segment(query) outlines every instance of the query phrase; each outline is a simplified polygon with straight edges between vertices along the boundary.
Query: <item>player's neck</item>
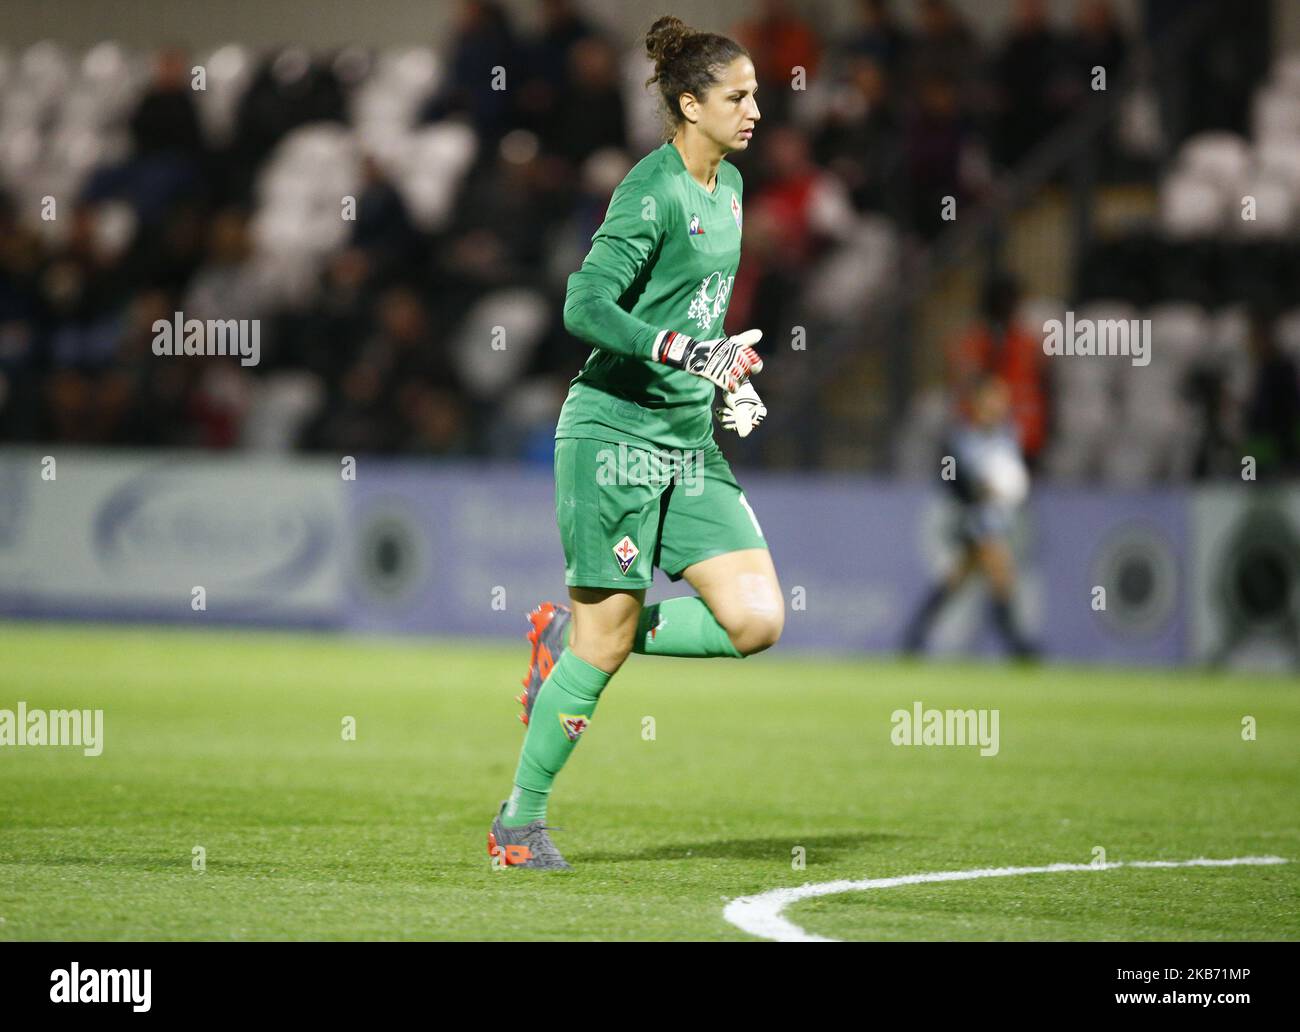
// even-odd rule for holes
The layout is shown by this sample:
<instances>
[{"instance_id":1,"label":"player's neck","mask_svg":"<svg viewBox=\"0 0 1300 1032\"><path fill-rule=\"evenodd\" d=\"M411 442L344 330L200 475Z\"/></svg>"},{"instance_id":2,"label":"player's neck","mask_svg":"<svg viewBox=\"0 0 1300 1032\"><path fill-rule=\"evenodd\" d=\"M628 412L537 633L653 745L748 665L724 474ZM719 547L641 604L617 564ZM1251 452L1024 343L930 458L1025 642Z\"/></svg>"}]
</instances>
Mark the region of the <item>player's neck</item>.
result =
<instances>
[{"instance_id":1,"label":"player's neck","mask_svg":"<svg viewBox=\"0 0 1300 1032\"><path fill-rule=\"evenodd\" d=\"M722 155L713 144L697 135L690 135L680 132L673 139L672 144L678 151L689 174L709 192L713 192L716 182L717 171Z\"/></svg>"}]
</instances>

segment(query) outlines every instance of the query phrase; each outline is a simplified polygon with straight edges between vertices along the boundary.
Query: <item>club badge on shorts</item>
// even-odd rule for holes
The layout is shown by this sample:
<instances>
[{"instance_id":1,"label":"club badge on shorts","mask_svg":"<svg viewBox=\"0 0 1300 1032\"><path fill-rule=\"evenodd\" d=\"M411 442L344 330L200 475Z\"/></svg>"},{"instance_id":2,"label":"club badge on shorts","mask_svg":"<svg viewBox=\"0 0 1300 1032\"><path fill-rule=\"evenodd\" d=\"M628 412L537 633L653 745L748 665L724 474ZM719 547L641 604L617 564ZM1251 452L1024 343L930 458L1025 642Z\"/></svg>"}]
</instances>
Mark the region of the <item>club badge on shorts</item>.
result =
<instances>
[{"instance_id":1,"label":"club badge on shorts","mask_svg":"<svg viewBox=\"0 0 1300 1032\"><path fill-rule=\"evenodd\" d=\"M626 575L630 567L640 552L628 536L626 535L612 548L623 574Z\"/></svg>"},{"instance_id":2,"label":"club badge on shorts","mask_svg":"<svg viewBox=\"0 0 1300 1032\"><path fill-rule=\"evenodd\" d=\"M731 202L731 210L737 226L738 230L742 230L742 213L740 203L735 193L733 191Z\"/></svg>"}]
</instances>

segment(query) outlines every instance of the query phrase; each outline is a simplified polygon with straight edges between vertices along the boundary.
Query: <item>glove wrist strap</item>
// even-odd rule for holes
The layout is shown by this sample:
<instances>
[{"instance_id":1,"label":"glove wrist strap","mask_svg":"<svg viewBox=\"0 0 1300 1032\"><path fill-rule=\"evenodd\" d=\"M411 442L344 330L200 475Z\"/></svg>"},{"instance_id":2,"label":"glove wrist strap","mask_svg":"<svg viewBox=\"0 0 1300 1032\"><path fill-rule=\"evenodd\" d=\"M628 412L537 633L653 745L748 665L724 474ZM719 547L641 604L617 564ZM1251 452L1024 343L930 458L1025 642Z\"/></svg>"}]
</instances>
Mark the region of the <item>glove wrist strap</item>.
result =
<instances>
[{"instance_id":1,"label":"glove wrist strap","mask_svg":"<svg viewBox=\"0 0 1300 1032\"><path fill-rule=\"evenodd\" d=\"M693 339L686 335L675 331L663 330L657 335L652 351L652 356L654 360L678 367L683 367L686 350L689 344L693 343Z\"/></svg>"}]
</instances>

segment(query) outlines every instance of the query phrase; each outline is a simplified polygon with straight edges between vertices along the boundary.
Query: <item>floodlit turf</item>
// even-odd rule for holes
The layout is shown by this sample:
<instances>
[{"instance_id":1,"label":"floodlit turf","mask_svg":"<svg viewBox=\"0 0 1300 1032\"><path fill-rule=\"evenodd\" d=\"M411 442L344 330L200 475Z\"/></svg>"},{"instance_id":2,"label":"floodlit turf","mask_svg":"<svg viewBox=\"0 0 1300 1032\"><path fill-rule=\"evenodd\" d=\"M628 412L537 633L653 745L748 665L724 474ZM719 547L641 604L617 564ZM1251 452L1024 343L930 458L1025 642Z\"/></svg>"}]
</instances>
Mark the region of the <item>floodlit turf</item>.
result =
<instances>
[{"instance_id":1,"label":"floodlit turf","mask_svg":"<svg viewBox=\"0 0 1300 1032\"><path fill-rule=\"evenodd\" d=\"M497 804L507 794L523 733L514 700L527 659L521 616L518 646L0 623L0 708L103 708L106 747L96 759L74 748L0 747L0 939L215 939L416 938L751 939L721 916L727 899L787 885L973 868L1091 862L1098 846L1110 861L1277 855L1294 861L1283 866L1164 870L1118 869L888 888L799 901L784 914L810 933L846 939L1299 939L1300 684L1284 677L828 660L777 650L741 661L632 657L607 690L553 797L554 840L575 868L573 873L490 870L484 838ZM969 746L892 746L890 714L917 701L928 707L999 710L999 754L986 758ZM1257 720L1258 740L1242 741L1243 716ZM341 739L344 717L356 718L356 741ZM205 850L206 871L192 869L195 846ZM807 868L791 868L801 846Z\"/></svg>"}]
</instances>

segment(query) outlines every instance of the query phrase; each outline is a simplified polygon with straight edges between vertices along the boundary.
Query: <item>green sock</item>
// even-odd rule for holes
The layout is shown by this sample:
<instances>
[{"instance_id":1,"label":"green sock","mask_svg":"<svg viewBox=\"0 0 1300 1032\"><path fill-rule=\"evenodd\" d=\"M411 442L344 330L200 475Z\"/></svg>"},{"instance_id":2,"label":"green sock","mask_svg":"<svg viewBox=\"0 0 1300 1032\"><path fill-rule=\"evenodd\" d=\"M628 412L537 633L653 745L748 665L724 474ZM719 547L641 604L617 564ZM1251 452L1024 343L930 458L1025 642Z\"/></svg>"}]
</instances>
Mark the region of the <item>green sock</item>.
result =
<instances>
[{"instance_id":1,"label":"green sock","mask_svg":"<svg viewBox=\"0 0 1300 1032\"><path fill-rule=\"evenodd\" d=\"M659 603L643 607L633 645L633 651L640 654L688 657L722 657L744 658L699 595L669 599Z\"/></svg>"},{"instance_id":2,"label":"green sock","mask_svg":"<svg viewBox=\"0 0 1300 1032\"><path fill-rule=\"evenodd\" d=\"M535 700L514 780L514 789L501 819L505 826L518 826L545 817L547 802L553 781L588 726L600 695L612 676L581 659L570 649L565 649L539 691Z\"/></svg>"}]
</instances>

